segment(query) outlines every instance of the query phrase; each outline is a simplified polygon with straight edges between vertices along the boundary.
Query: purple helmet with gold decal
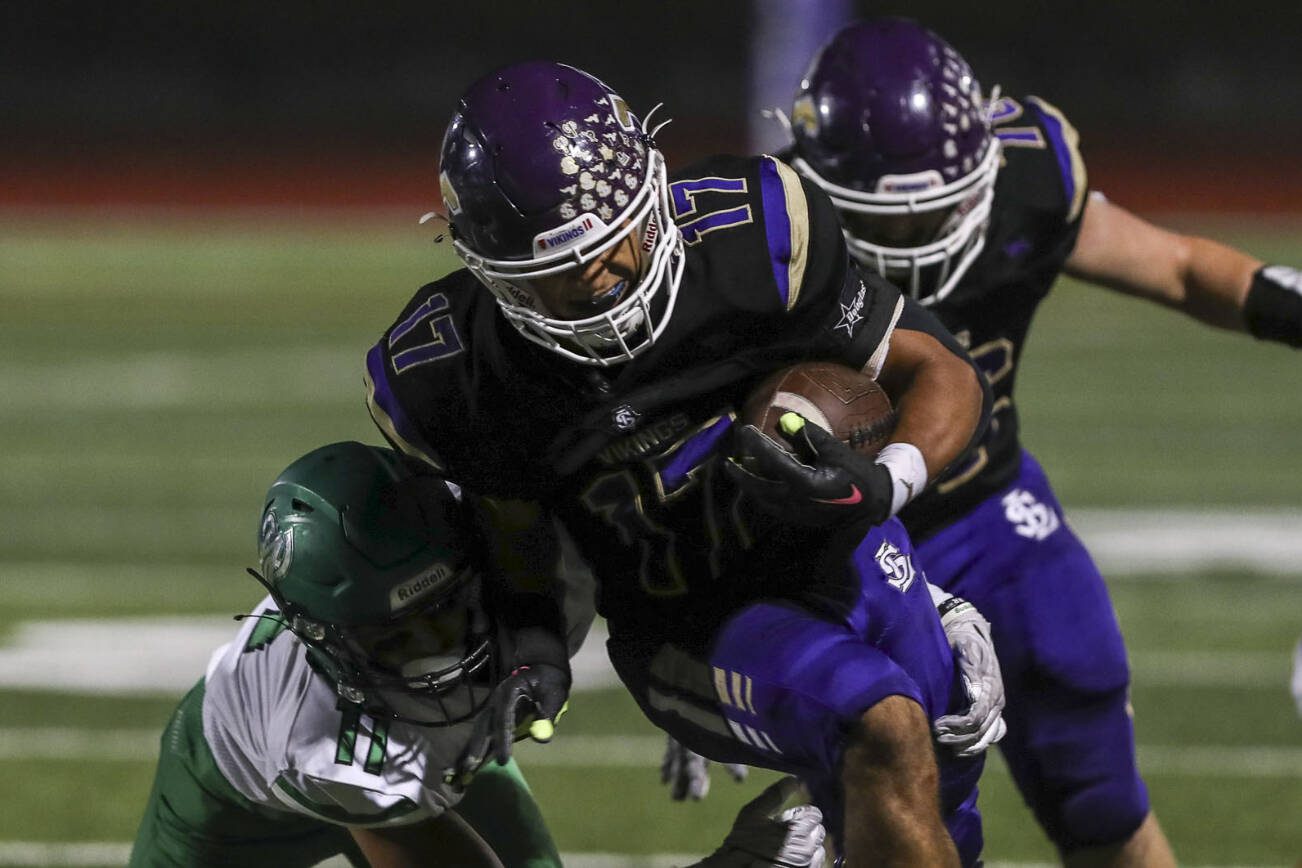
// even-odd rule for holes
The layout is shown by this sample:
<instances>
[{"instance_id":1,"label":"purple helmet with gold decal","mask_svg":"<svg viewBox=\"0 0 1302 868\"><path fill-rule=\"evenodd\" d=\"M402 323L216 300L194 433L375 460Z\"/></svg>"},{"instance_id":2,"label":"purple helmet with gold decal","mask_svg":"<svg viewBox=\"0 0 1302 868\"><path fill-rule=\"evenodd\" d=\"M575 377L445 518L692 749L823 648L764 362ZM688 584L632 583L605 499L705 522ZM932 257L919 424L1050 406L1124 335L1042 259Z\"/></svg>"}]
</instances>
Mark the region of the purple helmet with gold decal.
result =
<instances>
[{"instance_id":1,"label":"purple helmet with gold decal","mask_svg":"<svg viewBox=\"0 0 1302 868\"><path fill-rule=\"evenodd\" d=\"M987 104L967 62L942 38L911 20L883 17L842 28L819 52L800 85L789 120L794 146L793 165L826 191L841 212L852 255L925 303L937 301L950 292L983 247L1000 159L998 138L992 134Z\"/></svg>"},{"instance_id":2,"label":"purple helmet with gold decal","mask_svg":"<svg viewBox=\"0 0 1302 868\"><path fill-rule=\"evenodd\" d=\"M493 292L506 317L525 337L579 363L602 365L628 360L654 342L669 320L682 270L682 242L670 210L664 160L646 128L616 93L597 79L573 67L551 62L527 62L504 67L480 79L465 92L447 129L441 151L440 181L456 251L468 268ZM566 318L548 309L534 287L536 281L580 269L630 236L641 249L639 273L609 294L596 314L579 319Z\"/></svg>"}]
</instances>

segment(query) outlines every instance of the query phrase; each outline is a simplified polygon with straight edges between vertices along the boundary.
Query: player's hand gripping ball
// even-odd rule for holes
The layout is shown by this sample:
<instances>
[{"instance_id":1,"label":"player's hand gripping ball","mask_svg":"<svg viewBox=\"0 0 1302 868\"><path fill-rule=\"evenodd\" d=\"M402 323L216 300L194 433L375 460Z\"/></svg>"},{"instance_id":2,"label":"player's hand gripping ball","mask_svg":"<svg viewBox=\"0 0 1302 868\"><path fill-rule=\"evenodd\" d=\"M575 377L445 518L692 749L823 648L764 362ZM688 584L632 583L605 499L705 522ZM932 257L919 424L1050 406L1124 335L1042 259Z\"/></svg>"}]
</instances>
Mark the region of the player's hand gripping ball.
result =
<instances>
[{"instance_id":1,"label":"player's hand gripping ball","mask_svg":"<svg viewBox=\"0 0 1302 868\"><path fill-rule=\"evenodd\" d=\"M781 429L781 419L786 413L794 412L830 433L857 453L867 458L874 458L893 432L896 418L890 399L873 378L849 367L829 362L806 362L785 368L768 377L745 401L738 419L739 425L753 425L781 445L788 441Z\"/></svg>"},{"instance_id":2,"label":"player's hand gripping ball","mask_svg":"<svg viewBox=\"0 0 1302 868\"><path fill-rule=\"evenodd\" d=\"M799 364L780 371L764 381L742 406L735 435L735 453L724 466L730 478L762 509L796 525L821 528L868 527L882 522L890 515L893 487L890 471L873 460L892 434L896 417L888 397L871 377L844 366L823 362Z\"/></svg>"}]
</instances>

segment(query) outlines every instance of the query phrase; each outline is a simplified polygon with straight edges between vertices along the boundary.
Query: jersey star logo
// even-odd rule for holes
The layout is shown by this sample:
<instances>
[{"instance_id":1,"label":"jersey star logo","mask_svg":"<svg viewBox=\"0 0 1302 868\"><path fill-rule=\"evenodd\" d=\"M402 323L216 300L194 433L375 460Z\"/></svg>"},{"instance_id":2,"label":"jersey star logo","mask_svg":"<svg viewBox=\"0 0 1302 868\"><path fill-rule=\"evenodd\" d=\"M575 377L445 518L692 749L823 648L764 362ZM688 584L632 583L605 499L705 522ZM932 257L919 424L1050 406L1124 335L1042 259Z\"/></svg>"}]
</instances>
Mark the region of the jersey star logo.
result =
<instances>
[{"instance_id":1,"label":"jersey star logo","mask_svg":"<svg viewBox=\"0 0 1302 868\"><path fill-rule=\"evenodd\" d=\"M841 317L832 330L845 329L847 336L852 337L857 324L863 320L862 311L866 294L866 288L861 281L859 290L849 305L841 303Z\"/></svg>"}]
</instances>

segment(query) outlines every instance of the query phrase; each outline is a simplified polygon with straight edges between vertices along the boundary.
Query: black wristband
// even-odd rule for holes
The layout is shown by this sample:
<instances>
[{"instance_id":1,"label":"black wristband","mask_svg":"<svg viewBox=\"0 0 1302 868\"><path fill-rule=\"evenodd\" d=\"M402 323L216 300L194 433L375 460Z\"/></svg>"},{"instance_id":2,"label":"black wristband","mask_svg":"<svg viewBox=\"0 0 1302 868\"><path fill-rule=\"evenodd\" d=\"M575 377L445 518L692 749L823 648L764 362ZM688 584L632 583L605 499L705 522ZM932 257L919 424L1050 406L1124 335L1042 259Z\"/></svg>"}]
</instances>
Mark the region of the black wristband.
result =
<instances>
[{"instance_id":1,"label":"black wristband","mask_svg":"<svg viewBox=\"0 0 1302 868\"><path fill-rule=\"evenodd\" d=\"M965 599L955 596L950 596L937 606L937 611L942 620L954 611L963 607L967 607L971 608L971 604Z\"/></svg>"},{"instance_id":2,"label":"black wristband","mask_svg":"<svg viewBox=\"0 0 1302 868\"><path fill-rule=\"evenodd\" d=\"M1253 275L1252 282L1244 303L1244 320L1250 334L1259 339L1275 341L1297 348L1302 346L1302 272L1286 266L1268 265L1260 268Z\"/></svg>"}]
</instances>

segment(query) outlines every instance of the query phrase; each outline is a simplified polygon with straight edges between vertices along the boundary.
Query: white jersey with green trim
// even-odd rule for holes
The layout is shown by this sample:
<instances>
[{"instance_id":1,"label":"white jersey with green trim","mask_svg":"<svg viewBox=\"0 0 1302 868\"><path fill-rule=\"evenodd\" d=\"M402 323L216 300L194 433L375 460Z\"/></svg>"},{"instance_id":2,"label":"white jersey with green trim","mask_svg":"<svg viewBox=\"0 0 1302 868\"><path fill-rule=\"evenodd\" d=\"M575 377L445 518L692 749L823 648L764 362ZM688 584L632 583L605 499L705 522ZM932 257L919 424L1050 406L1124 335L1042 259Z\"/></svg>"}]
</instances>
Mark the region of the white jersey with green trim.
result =
<instances>
[{"instance_id":1,"label":"white jersey with green trim","mask_svg":"<svg viewBox=\"0 0 1302 868\"><path fill-rule=\"evenodd\" d=\"M341 701L328 681L309 666L303 643L276 617L246 619L235 639L215 651L207 668L203 712L203 732L221 773L238 792L258 805L299 813L340 825L376 826L413 822L440 814L458 803L462 793L443 781L469 737L470 723L433 728L374 718ZM277 612L269 596L253 610L255 615Z\"/></svg>"}]
</instances>

